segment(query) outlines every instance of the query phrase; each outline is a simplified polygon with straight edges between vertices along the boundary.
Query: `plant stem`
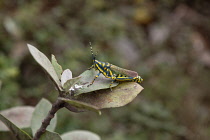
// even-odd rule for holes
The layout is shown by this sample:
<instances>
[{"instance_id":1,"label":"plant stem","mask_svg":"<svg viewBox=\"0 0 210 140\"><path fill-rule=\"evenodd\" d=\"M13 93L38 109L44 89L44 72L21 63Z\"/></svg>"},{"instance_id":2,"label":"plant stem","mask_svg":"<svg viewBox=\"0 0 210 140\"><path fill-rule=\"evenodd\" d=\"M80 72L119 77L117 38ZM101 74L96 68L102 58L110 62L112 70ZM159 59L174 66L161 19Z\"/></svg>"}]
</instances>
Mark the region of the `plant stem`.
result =
<instances>
[{"instance_id":1,"label":"plant stem","mask_svg":"<svg viewBox=\"0 0 210 140\"><path fill-rule=\"evenodd\" d=\"M64 107L65 102L61 100L57 99L55 103L53 104L51 109L45 119L42 121L42 125L41 126L37 131L33 139L34 140L39 140L39 139L44 132L45 132L47 127L50 123L50 122L54 116L56 112L60 109Z\"/></svg>"}]
</instances>

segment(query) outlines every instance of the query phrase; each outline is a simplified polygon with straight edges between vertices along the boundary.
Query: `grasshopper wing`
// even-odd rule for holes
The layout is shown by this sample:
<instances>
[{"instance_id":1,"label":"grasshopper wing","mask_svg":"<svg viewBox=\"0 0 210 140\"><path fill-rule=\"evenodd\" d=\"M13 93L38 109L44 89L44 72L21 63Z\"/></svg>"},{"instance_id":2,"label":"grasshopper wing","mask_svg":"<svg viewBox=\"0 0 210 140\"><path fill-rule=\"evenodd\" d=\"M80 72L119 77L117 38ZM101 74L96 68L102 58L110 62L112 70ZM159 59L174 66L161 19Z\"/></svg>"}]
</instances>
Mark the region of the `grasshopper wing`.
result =
<instances>
[{"instance_id":1,"label":"grasshopper wing","mask_svg":"<svg viewBox=\"0 0 210 140\"><path fill-rule=\"evenodd\" d=\"M115 65L111 65L110 68L112 70L118 74L121 74L132 77L137 77L138 75L138 73L134 71L129 70L121 68Z\"/></svg>"}]
</instances>

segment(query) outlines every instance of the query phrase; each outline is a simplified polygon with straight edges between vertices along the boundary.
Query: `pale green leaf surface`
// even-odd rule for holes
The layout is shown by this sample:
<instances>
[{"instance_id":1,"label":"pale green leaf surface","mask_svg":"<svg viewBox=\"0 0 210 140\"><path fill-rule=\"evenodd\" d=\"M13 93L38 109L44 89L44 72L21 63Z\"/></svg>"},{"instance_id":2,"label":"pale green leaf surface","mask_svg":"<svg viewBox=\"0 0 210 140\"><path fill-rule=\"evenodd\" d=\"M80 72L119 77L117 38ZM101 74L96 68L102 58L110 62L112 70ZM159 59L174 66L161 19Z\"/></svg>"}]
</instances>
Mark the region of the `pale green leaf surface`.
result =
<instances>
[{"instance_id":1,"label":"pale green leaf surface","mask_svg":"<svg viewBox=\"0 0 210 140\"><path fill-rule=\"evenodd\" d=\"M0 113L0 119L10 130L15 137L19 140L31 140L31 138L26 132L19 128L14 124L2 115Z\"/></svg>"},{"instance_id":2,"label":"pale green leaf surface","mask_svg":"<svg viewBox=\"0 0 210 140\"><path fill-rule=\"evenodd\" d=\"M77 77L75 77L66 81L63 86L63 87L65 91L69 91L69 89L75 85L80 79L82 77L79 76Z\"/></svg>"},{"instance_id":3,"label":"pale green leaf surface","mask_svg":"<svg viewBox=\"0 0 210 140\"><path fill-rule=\"evenodd\" d=\"M9 120L14 124L20 128L29 128L30 126L32 116L34 109L34 107L28 106L18 106L20 107L15 107L8 109L4 110L3 109L0 113L1 114ZM8 127L5 126L4 123L0 122L0 131L7 131L9 130Z\"/></svg>"},{"instance_id":4,"label":"pale green leaf surface","mask_svg":"<svg viewBox=\"0 0 210 140\"><path fill-rule=\"evenodd\" d=\"M39 140L62 140L60 136L58 136L60 135L54 132L46 131L40 138Z\"/></svg>"},{"instance_id":5,"label":"pale green leaf surface","mask_svg":"<svg viewBox=\"0 0 210 140\"><path fill-rule=\"evenodd\" d=\"M64 70L61 76L61 84L63 87L65 83L70 79L72 79L72 73L69 69L65 69L67 70Z\"/></svg>"},{"instance_id":6,"label":"pale green leaf surface","mask_svg":"<svg viewBox=\"0 0 210 140\"><path fill-rule=\"evenodd\" d=\"M69 92L69 89L75 85L79 80L81 77L80 76L72 78L72 72L68 69L64 70L64 71L61 76L61 82L63 89L67 92Z\"/></svg>"},{"instance_id":7,"label":"pale green leaf surface","mask_svg":"<svg viewBox=\"0 0 210 140\"><path fill-rule=\"evenodd\" d=\"M62 140L101 140L101 139L98 135L94 133L89 131L80 130L77 130L73 131L66 133L62 135L61 136Z\"/></svg>"},{"instance_id":8,"label":"pale green leaf surface","mask_svg":"<svg viewBox=\"0 0 210 140\"><path fill-rule=\"evenodd\" d=\"M60 80L61 78L61 74L63 71L62 67L60 66L62 65L59 65L54 55L52 53L51 57L51 61L57 75Z\"/></svg>"},{"instance_id":9,"label":"pale green leaf surface","mask_svg":"<svg viewBox=\"0 0 210 140\"><path fill-rule=\"evenodd\" d=\"M83 110L87 110L95 112L99 114L100 115L101 115L101 111L96 107L92 105L82 102L74 100L63 98L59 98L59 99L64 101L69 104L79 109Z\"/></svg>"},{"instance_id":10,"label":"pale green leaf surface","mask_svg":"<svg viewBox=\"0 0 210 140\"><path fill-rule=\"evenodd\" d=\"M40 127L42 123L42 122L47 115L52 106L52 105L48 100L44 99L43 99L36 105L32 118L31 123L31 127L33 135L36 133L36 132ZM50 124L47 128L47 130L51 131L55 131L54 130L56 126L57 121L57 117L56 113L54 117L51 121Z\"/></svg>"},{"instance_id":11,"label":"pale green leaf surface","mask_svg":"<svg viewBox=\"0 0 210 140\"><path fill-rule=\"evenodd\" d=\"M105 89L97 91L84 94L81 94L77 96L72 96L69 98L90 104L99 108L99 109L106 108L118 107L123 106L131 102L143 89L143 87L138 84L134 82L122 82L122 83L112 89L112 91L109 89Z\"/></svg>"},{"instance_id":12,"label":"pale green leaf surface","mask_svg":"<svg viewBox=\"0 0 210 140\"><path fill-rule=\"evenodd\" d=\"M100 74L100 75L94 82L91 86L88 86L93 80L95 77L95 76L100 72L93 69L89 69L91 70L87 70L80 75L78 75L82 77L81 78L77 84L82 87L78 88L75 88L73 92L74 92L74 95L77 95L90 92L102 89L105 89L110 88L110 84L112 81L112 79L107 78L102 74ZM113 83L111 87L114 87L118 85L118 83Z\"/></svg>"},{"instance_id":13,"label":"pale green leaf surface","mask_svg":"<svg viewBox=\"0 0 210 140\"><path fill-rule=\"evenodd\" d=\"M28 43L28 47L30 52L34 58L37 62L37 63L41 65L42 69L43 67L44 69L50 76L53 80L57 87L57 88L61 90L61 84L55 70L50 61L45 55L36 48L33 46L29 44Z\"/></svg>"}]
</instances>

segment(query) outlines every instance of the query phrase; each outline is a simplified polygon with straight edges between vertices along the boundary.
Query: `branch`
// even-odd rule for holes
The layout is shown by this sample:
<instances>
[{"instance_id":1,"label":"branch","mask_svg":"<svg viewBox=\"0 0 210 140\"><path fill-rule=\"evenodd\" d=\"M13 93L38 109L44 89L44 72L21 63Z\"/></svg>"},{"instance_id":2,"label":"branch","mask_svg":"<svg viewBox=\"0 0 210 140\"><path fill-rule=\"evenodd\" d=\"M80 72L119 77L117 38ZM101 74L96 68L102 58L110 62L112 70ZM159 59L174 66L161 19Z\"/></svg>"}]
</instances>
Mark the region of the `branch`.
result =
<instances>
[{"instance_id":1,"label":"branch","mask_svg":"<svg viewBox=\"0 0 210 140\"><path fill-rule=\"evenodd\" d=\"M44 132L45 132L47 127L50 123L51 120L54 116L56 112L60 109L64 107L65 102L61 100L57 99L57 101L53 104L51 109L46 117L42 122L42 125L41 126L37 131L33 139L34 140L39 140L39 139Z\"/></svg>"}]
</instances>

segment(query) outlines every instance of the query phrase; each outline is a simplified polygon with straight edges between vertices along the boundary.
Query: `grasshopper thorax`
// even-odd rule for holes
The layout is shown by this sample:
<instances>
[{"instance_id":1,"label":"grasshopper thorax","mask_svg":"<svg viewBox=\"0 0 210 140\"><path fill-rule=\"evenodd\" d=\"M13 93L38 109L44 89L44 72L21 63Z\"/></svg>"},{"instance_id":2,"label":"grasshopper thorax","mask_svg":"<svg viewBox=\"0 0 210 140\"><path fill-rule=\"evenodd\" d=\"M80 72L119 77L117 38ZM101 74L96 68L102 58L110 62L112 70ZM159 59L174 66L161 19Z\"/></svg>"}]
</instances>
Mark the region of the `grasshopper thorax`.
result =
<instances>
[{"instance_id":1,"label":"grasshopper thorax","mask_svg":"<svg viewBox=\"0 0 210 140\"><path fill-rule=\"evenodd\" d=\"M93 63L93 64L95 68L96 69L103 73L105 70L106 72L107 67L105 62L102 62L95 59Z\"/></svg>"}]
</instances>

